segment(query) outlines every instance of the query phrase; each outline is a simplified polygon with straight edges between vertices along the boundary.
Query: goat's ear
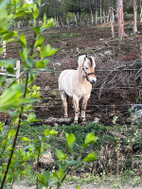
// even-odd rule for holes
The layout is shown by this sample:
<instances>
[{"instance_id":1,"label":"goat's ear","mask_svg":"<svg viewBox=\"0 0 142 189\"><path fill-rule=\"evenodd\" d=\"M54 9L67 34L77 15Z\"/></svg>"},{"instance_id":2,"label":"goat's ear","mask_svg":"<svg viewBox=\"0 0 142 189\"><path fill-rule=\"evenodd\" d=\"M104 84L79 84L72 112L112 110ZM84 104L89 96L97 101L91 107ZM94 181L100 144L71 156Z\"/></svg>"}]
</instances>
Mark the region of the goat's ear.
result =
<instances>
[{"instance_id":1,"label":"goat's ear","mask_svg":"<svg viewBox=\"0 0 142 189\"><path fill-rule=\"evenodd\" d=\"M86 59L86 55L81 55L83 56L79 56L78 61L78 69L81 70L82 70L83 63Z\"/></svg>"},{"instance_id":2,"label":"goat's ear","mask_svg":"<svg viewBox=\"0 0 142 189\"><path fill-rule=\"evenodd\" d=\"M95 57L94 56L89 57L91 58L95 69L96 66L95 59Z\"/></svg>"}]
</instances>

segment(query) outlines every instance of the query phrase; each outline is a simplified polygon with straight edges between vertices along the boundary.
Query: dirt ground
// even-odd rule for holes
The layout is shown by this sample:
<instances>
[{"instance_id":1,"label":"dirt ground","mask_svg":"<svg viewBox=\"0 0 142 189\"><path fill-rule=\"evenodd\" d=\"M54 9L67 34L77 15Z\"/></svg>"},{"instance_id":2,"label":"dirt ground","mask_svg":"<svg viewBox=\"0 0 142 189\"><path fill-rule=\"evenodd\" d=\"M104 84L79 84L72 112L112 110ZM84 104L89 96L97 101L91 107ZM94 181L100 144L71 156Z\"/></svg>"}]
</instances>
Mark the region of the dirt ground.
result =
<instances>
[{"instance_id":1,"label":"dirt ground","mask_svg":"<svg viewBox=\"0 0 142 189\"><path fill-rule=\"evenodd\" d=\"M87 184L83 185L82 183L81 188L82 189L112 189L115 187L109 186L101 186L101 185L96 187L95 185L91 184ZM36 189L36 187L34 186L28 186L26 183L26 181L22 181L17 184L14 184L12 189ZM69 183L67 184L63 184L61 188L62 189L76 189L76 186L80 186L76 183L77 184ZM124 187L119 186L114 188L125 189L141 189L141 187L137 187L123 186ZM56 187L53 187L53 189L56 189ZM44 187L43 189L45 189Z\"/></svg>"},{"instance_id":2,"label":"dirt ground","mask_svg":"<svg viewBox=\"0 0 142 189\"><path fill-rule=\"evenodd\" d=\"M50 44L53 48L58 48L58 52L52 57L50 57L51 61L48 66L53 72L40 72L37 77L35 83L41 87L41 98L35 106L35 110L37 117L44 120L50 117L54 117L58 118L63 117L62 105L58 90L58 77L60 72L65 69L77 69L77 60L79 55L86 54L92 55L96 57L96 70L97 82L93 88L91 97L89 100L87 110L87 117L88 121L93 121L95 117L99 118L101 123L106 124L111 124L114 115L118 115L120 124L125 124L129 115L128 110L131 106L131 104L142 103L142 81L141 74L137 74L138 70L141 66L140 61L140 44L142 44L142 24L138 23L138 30L139 32L136 36L132 35L132 23L125 23L125 32L128 36L121 41L117 37L117 27L115 27L115 39L111 39L111 30L109 24L97 26L70 28L62 28L54 29L44 33L46 39L46 43ZM7 58L19 58L17 50L19 46L16 43L8 45L8 49ZM27 28L20 30L21 33L25 33L30 46L33 33ZM69 101L69 116L72 117L74 113L71 98Z\"/></svg>"},{"instance_id":3,"label":"dirt ground","mask_svg":"<svg viewBox=\"0 0 142 189\"><path fill-rule=\"evenodd\" d=\"M131 104L140 103L142 102L142 89L138 86L142 86L142 79L141 75L137 76L137 71L133 71L130 69L139 69L140 55L140 45L142 42L142 25L139 25L138 31L140 32L137 36L131 35L132 29L129 24L128 24L125 30L128 36L121 41L120 42L117 38L113 39L111 37L111 33L110 28L104 25L100 27L91 27L63 29L57 29L47 35L47 42L53 46L59 49L58 53L53 57L51 62L48 67L52 69L56 72L54 73L40 73L39 77L37 78L36 83L43 89L42 94L42 99L35 109L37 114L39 118L45 119L49 117L63 117L63 111L60 110L62 106L58 90L58 84L57 80L60 72L65 69L76 69L78 56L82 54L87 54L92 55L96 57L96 69L97 83L93 88L91 97L89 100L87 110L87 117L88 121L93 121L95 117L99 118L102 123L106 125L112 123L113 115L118 115L119 119L118 121L122 124L126 123L129 116L128 110L131 106ZM72 102L70 98L69 103L69 116L73 117L74 112L72 106ZM113 71L118 67L118 72ZM130 71L125 71L122 69L127 69ZM117 31L116 34L117 37Z\"/></svg>"}]
</instances>

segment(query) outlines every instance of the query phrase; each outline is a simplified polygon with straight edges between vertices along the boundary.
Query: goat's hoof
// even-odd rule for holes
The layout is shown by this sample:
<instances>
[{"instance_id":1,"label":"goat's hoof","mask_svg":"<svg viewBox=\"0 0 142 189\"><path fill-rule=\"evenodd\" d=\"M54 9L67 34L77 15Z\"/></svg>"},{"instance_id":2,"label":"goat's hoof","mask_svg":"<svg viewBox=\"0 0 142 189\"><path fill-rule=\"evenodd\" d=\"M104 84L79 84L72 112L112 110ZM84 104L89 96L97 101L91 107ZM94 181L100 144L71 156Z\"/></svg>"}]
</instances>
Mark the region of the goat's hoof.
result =
<instances>
[{"instance_id":1,"label":"goat's hoof","mask_svg":"<svg viewBox=\"0 0 142 189\"><path fill-rule=\"evenodd\" d=\"M78 120L74 120L74 124L77 125L78 124Z\"/></svg>"},{"instance_id":2,"label":"goat's hoof","mask_svg":"<svg viewBox=\"0 0 142 189\"><path fill-rule=\"evenodd\" d=\"M86 125L87 124L87 120L84 118L82 118L82 125Z\"/></svg>"},{"instance_id":3,"label":"goat's hoof","mask_svg":"<svg viewBox=\"0 0 142 189\"><path fill-rule=\"evenodd\" d=\"M81 124L85 126L87 123L86 121L83 121Z\"/></svg>"},{"instance_id":4,"label":"goat's hoof","mask_svg":"<svg viewBox=\"0 0 142 189\"><path fill-rule=\"evenodd\" d=\"M64 118L68 118L68 115L64 115Z\"/></svg>"}]
</instances>

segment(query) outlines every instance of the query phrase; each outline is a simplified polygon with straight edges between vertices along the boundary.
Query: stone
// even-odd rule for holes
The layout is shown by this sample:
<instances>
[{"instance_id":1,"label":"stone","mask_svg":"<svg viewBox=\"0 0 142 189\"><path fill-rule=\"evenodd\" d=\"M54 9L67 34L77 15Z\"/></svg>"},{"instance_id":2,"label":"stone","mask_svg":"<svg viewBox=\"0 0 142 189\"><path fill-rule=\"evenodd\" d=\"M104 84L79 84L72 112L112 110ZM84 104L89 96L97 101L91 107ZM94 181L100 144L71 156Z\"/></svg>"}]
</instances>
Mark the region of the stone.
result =
<instances>
[{"instance_id":1,"label":"stone","mask_svg":"<svg viewBox=\"0 0 142 189\"><path fill-rule=\"evenodd\" d=\"M100 119L97 117L95 117L93 121L93 123L99 123Z\"/></svg>"},{"instance_id":2,"label":"stone","mask_svg":"<svg viewBox=\"0 0 142 189\"><path fill-rule=\"evenodd\" d=\"M61 63L60 62L56 62L54 63L55 67L59 68L57 67L61 67Z\"/></svg>"},{"instance_id":3,"label":"stone","mask_svg":"<svg viewBox=\"0 0 142 189\"><path fill-rule=\"evenodd\" d=\"M133 123L138 124L142 123L142 104L135 104L129 109L130 115L130 121Z\"/></svg>"}]
</instances>

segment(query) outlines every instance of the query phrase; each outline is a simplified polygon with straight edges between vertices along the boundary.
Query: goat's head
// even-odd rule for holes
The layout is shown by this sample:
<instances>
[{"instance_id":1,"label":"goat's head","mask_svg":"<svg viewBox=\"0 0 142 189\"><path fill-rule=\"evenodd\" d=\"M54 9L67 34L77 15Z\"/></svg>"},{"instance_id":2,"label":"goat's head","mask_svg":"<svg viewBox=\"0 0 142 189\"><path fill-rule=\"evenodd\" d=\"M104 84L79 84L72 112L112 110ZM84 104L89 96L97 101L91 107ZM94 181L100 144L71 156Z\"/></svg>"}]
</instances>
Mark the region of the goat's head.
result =
<instances>
[{"instance_id":1,"label":"goat's head","mask_svg":"<svg viewBox=\"0 0 142 189\"><path fill-rule=\"evenodd\" d=\"M96 66L95 61L95 57L91 56L84 55L80 56L78 60L79 68L82 72L83 73L83 77L87 77L85 78L92 84L96 82L97 80L95 74L95 68Z\"/></svg>"}]
</instances>

